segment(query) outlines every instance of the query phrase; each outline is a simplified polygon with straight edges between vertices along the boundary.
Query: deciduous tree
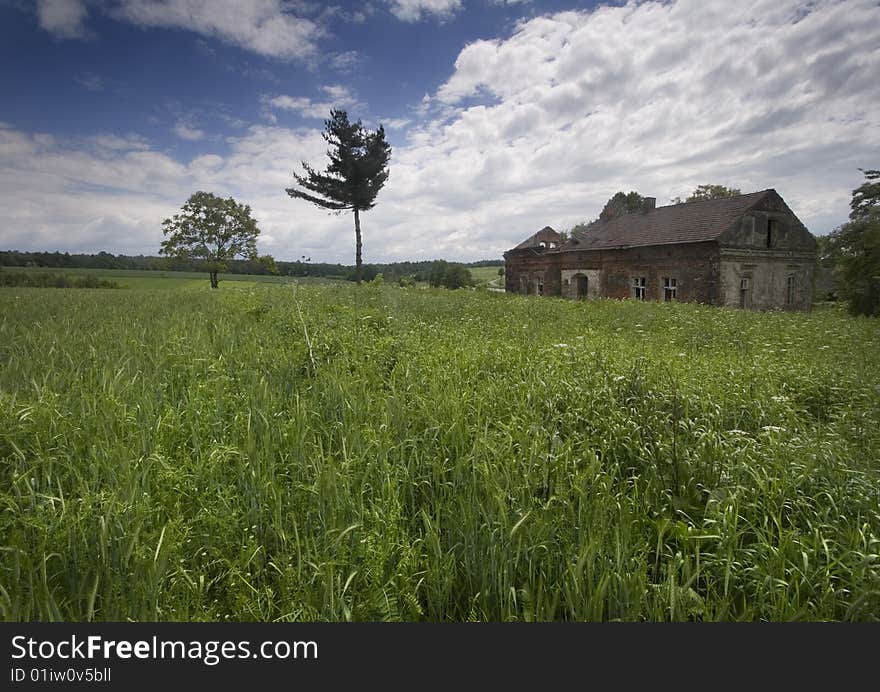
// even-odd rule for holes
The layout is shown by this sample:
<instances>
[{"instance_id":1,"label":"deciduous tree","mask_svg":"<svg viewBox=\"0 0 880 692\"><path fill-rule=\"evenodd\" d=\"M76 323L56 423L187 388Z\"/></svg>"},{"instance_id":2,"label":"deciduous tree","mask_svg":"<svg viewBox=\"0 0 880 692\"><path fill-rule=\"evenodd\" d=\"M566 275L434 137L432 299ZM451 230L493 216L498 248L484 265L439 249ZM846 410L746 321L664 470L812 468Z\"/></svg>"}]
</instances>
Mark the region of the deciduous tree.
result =
<instances>
[{"instance_id":1,"label":"deciduous tree","mask_svg":"<svg viewBox=\"0 0 880 692\"><path fill-rule=\"evenodd\" d=\"M683 201L686 203L698 201L725 198L738 196L742 194L740 189L727 187L722 185L714 184L701 184ZM682 203L682 199L678 197L671 201L675 204Z\"/></svg>"},{"instance_id":2,"label":"deciduous tree","mask_svg":"<svg viewBox=\"0 0 880 692\"><path fill-rule=\"evenodd\" d=\"M218 273L226 269L226 263L235 258L257 259L256 240L260 231L250 213L250 207L239 203L231 197L224 199L207 192L200 191L193 194L182 207L181 212L163 221L163 232L166 237L161 246L160 254L174 258L201 261L209 274L212 288L219 288Z\"/></svg>"},{"instance_id":3,"label":"deciduous tree","mask_svg":"<svg viewBox=\"0 0 880 692\"><path fill-rule=\"evenodd\" d=\"M606 221L627 214L641 212L644 208L645 198L637 192L633 191L626 193L619 191L608 200L600 214L599 221Z\"/></svg>"},{"instance_id":4,"label":"deciduous tree","mask_svg":"<svg viewBox=\"0 0 880 692\"><path fill-rule=\"evenodd\" d=\"M835 229L829 236L827 250L835 266L835 272L839 278L839 286L842 297L849 300L851 313L865 315L880 316L880 170L865 170L861 169L867 181L852 192L850 221Z\"/></svg>"}]
</instances>

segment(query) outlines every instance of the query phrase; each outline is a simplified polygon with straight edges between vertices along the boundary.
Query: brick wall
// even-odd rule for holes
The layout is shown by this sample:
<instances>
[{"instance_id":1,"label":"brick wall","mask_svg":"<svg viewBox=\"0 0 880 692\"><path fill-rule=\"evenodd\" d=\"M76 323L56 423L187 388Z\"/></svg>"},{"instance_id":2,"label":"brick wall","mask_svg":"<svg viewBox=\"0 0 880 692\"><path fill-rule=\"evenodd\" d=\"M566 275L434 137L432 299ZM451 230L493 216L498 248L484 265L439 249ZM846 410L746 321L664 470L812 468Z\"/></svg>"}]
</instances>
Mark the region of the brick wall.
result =
<instances>
[{"instance_id":1,"label":"brick wall","mask_svg":"<svg viewBox=\"0 0 880 692\"><path fill-rule=\"evenodd\" d=\"M560 256L560 265L563 275L569 276L571 272L581 270L585 275L594 276L597 269L600 285L599 292L602 297L623 299L634 297L634 279L644 278L646 300L662 301L665 297L664 279L675 279L675 299L679 301L692 301L715 304L718 299L718 250L714 243L700 243L599 251L567 252ZM570 296L571 286L562 284L562 293Z\"/></svg>"}]
</instances>

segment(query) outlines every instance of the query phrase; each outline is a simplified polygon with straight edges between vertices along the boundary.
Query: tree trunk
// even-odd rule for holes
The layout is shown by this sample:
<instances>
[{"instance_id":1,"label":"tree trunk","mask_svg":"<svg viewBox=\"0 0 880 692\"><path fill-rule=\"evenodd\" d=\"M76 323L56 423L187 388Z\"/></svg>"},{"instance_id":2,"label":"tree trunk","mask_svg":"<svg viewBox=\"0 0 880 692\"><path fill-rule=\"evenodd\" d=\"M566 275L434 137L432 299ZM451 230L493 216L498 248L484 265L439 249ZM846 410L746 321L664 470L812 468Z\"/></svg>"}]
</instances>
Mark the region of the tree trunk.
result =
<instances>
[{"instance_id":1,"label":"tree trunk","mask_svg":"<svg viewBox=\"0 0 880 692\"><path fill-rule=\"evenodd\" d=\"M357 285L361 284L362 249L361 232L359 220L359 211L355 206L354 211L355 228L356 238L356 269L355 276Z\"/></svg>"}]
</instances>

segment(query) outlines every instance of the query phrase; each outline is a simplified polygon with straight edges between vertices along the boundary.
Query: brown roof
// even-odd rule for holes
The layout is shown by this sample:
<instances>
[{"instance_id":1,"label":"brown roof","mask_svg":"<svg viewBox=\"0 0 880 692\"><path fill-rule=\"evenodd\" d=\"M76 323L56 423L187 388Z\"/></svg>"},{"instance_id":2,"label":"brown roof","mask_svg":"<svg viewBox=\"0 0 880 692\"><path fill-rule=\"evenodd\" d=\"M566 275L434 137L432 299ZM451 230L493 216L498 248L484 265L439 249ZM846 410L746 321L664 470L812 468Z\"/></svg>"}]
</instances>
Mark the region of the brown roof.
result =
<instances>
[{"instance_id":1,"label":"brown roof","mask_svg":"<svg viewBox=\"0 0 880 692\"><path fill-rule=\"evenodd\" d=\"M666 244L693 243L717 240L735 221L768 195L777 193L772 189L757 192L733 197L685 203L657 208L647 213L633 213L614 218L608 221L593 223L585 229L574 233L562 250L604 249Z\"/></svg>"},{"instance_id":2,"label":"brown roof","mask_svg":"<svg viewBox=\"0 0 880 692\"><path fill-rule=\"evenodd\" d=\"M540 248L542 243L552 242L558 244L562 243L562 236L551 227L547 226L516 246L513 250L518 250L532 248Z\"/></svg>"}]
</instances>

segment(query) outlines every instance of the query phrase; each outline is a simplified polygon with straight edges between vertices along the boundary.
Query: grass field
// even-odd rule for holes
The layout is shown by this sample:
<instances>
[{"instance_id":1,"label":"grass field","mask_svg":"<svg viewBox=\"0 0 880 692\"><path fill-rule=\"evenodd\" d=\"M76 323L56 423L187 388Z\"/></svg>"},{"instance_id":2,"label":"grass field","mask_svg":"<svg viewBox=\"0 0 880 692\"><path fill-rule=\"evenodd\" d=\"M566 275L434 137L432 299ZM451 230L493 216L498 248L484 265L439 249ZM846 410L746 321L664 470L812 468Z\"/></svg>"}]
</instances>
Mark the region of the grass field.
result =
<instances>
[{"instance_id":1,"label":"grass field","mask_svg":"<svg viewBox=\"0 0 880 692\"><path fill-rule=\"evenodd\" d=\"M2 267L1 271L35 273L40 272L73 276L93 275L100 279L112 280L121 288L144 289L196 289L211 288L207 273L172 271L106 269L31 267ZM294 278L264 275L226 274L219 274L220 282L236 282L236 285L277 284L292 281ZM334 280L311 277L296 277L296 281L303 283L334 283Z\"/></svg>"},{"instance_id":2,"label":"grass field","mask_svg":"<svg viewBox=\"0 0 880 692\"><path fill-rule=\"evenodd\" d=\"M499 277L498 272L501 265L496 266L480 267L470 267L469 270L477 285L484 285L502 278L501 287L503 287L503 277Z\"/></svg>"},{"instance_id":3,"label":"grass field","mask_svg":"<svg viewBox=\"0 0 880 692\"><path fill-rule=\"evenodd\" d=\"M749 313L701 306L605 301L585 303L467 291L400 289L393 286L233 286L231 280L218 291L0 289L0 615L6 620L850 620L880 620L880 321L848 317L841 307L822 307L809 314Z\"/></svg>"}]
</instances>

